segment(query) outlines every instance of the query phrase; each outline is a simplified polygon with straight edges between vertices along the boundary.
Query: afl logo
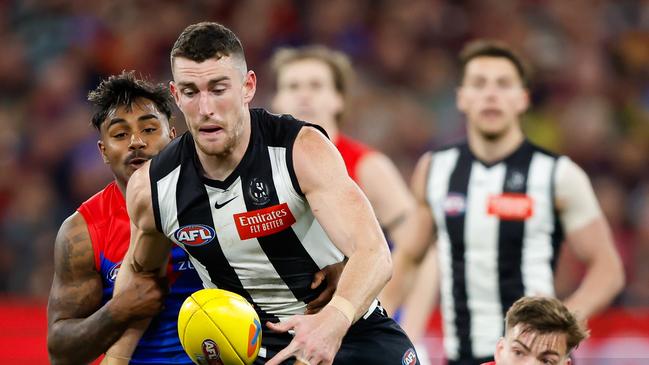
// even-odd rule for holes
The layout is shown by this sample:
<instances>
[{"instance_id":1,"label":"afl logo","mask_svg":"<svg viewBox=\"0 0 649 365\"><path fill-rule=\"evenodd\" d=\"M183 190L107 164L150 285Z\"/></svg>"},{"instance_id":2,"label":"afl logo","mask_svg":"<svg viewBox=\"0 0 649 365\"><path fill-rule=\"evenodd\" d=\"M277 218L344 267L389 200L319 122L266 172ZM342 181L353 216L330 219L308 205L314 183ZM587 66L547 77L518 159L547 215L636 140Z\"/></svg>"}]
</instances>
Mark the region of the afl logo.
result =
<instances>
[{"instance_id":1,"label":"afl logo","mask_svg":"<svg viewBox=\"0 0 649 365\"><path fill-rule=\"evenodd\" d=\"M417 363L417 359L416 354L413 348L409 348L404 354L402 358L402 365L414 365Z\"/></svg>"},{"instance_id":2,"label":"afl logo","mask_svg":"<svg viewBox=\"0 0 649 365\"><path fill-rule=\"evenodd\" d=\"M248 193L251 198L254 205L264 205L270 201L269 190L268 186L262 179L258 178L253 178L250 182L248 188Z\"/></svg>"},{"instance_id":3,"label":"afl logo","mask_svg":"<svg viewBox=\"0 0 649 365\"><path fill-rule=\"evenodd\" d=\"M111 267L107 275L107 280L114 283L116 279L118 272L121 266L122 262L121 261Z\"/></svg>"},{"instance_id":4,"label":"afl logo","mask_svg":"<svg viewBox=\"0 0 649 365\"><path fill-rule=\"evenodd\" d=\"M195 224L197 225L189 225L181 227L174 233L174 236L178 242L184 245L189 246L201 246L206 244L212 241L215 236L215 232L213 228L205 225Z\"/></svg>"},{"instance_id":5,"label":"afl logo","mask_svg":"<svg viewBox=\"0 0 649 365\"><path fill-rule=\"evenodd\" d=\"M223 364L220 358L220 352L218 346L214 341L210 339L205 339L202 344L202 350L207 360L207 364L212 365L221 365Z\"/></svg>"},{"instance_id":6,"label":"afl logo","mask_svg":"<svg viewBox=\"0 0 649 365\"><path fill-rule=\"evenodd\" d=\"M464 213L466 209L466 200L464 194L454 193L449 193L446 198L443 204L445 214L450 217L458 216Z\"/></svg>"}]
</instances>

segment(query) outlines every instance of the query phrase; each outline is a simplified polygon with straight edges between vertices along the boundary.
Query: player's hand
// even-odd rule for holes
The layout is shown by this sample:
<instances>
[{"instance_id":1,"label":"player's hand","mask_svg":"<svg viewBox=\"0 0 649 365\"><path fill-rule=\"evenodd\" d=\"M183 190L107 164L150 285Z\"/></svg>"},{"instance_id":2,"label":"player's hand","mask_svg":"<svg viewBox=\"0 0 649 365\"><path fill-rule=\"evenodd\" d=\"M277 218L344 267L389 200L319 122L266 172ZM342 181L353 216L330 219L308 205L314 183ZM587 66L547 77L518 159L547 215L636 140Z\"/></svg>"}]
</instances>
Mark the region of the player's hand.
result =
<instances>
[{"instance_id":1,"label":"player's hand","mask_svg":"<svg viewBox=\"0 0 649 365\"><path fill-rule=\"evenodd\" d=\"M315 289L324 283L326 287L320 294L319 296L307 304L306 314L314 314L320 311L332 298L337 287L338 282L345 266L346 260L335 264L329 265L316 273L311 284L311 289Z\"/></svg>"},{"instance_id":2,"label":"player's hand","mask_svg":"<svg viewBox=\"0 0 649 365\"><path fill-rule=\"evenodd\" d=\"M132 276L131 280L125 284L125 289L112 298L110 302L110 314L117 320L128 322L152 317L158 314L163 308L163 301L165 296L168 291L168 286L166 278L155 275L151 273L139 273Z\"/></svg>"},{"instance_id":3,"label":"player's hand","mask_svg":"<svg viewBox=\"0 0 649 365\"><path fill-rule=\"evenodd\" d=\"M312 315L296 315L283 322L277 323L267 322L267 327L276 332L286 332L290 330L294 330L294 337L287 347L278 353L265 364L270 365L280 365L284 360L294 357L303 364L316 365L327 365L332 364L343 338L351 324L344 314L330 306L322 309L319 313Z\"/></svg>"}]
</instances>

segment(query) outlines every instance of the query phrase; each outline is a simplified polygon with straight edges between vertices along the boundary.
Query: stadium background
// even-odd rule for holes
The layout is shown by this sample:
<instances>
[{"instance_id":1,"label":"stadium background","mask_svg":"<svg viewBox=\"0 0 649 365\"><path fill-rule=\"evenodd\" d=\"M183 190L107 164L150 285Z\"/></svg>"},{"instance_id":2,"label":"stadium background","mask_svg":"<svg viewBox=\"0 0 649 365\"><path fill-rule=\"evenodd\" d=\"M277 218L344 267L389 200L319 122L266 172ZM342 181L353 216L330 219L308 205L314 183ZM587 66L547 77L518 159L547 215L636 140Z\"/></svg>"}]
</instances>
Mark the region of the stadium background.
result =
<instances>
[{"instance_id":1,"label":"stadium background","mask_svg":"<svg viewBox=\"0 0 649 365\"><path fill-rule=\"evenodd\" d=\"M253 105L268 106L273 84L267 62L273 50L283 45L324 44L349 53L358 73L345 131L390 155L408 180L417 157L427 149L457 140L463 133L463 120L454 108L454 89L457 84L456 54L465 41L478 37L500 38L519 48L533 67L533 107L523 120L530 139L576 160L590 175L626 266L627 285L610 310L592 321L593 337L577 353L589 364L649 364L649 118L649 0L475 0L453 1L431 0L312 0L166 1L0 0L0 239L0 364L47 364L45 344L45 302L51 285L53 244L58 225L82 202L111 180L110 170L100 160L96 146L97 134L89 125L91 112L84 96L103 77L131 68L159 82L170 80L168 51L180 31L193 21L216 20L232 28L242 38L249 66L259 74L259 89ZM569 252L561 260L557 282L560 296L574 290L584 270ZM428 342L434 362L439 360L439 320L434 314L429 330ZM176 127L184 131L183 118L177 113Z\"/></svg>"}]
</instances>

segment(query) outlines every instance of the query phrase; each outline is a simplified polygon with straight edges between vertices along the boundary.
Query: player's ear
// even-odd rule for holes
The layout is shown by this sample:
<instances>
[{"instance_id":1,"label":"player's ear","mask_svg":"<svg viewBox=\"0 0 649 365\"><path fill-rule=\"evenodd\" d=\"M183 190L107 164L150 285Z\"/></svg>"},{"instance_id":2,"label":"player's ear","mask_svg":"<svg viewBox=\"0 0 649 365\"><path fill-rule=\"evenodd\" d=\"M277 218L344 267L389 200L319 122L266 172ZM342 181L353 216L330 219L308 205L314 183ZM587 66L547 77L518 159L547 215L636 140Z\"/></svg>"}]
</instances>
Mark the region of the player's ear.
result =
<instances>
[{"instance_id":1,"label":"player's ear","mask_svg":"<svg viewBox=\"0 0 649 365\"><path fill-rule=\"evenodd\" d=\"M256 75L253 70L249 70L244 77L243 90L243 100L245 104L249 104L252 100L256 92L256 81L257 83Z\"/></svg>"},{"instance_id":2,"label":"player's ear","mask_svg":"<svg viewBox=\"0 0 649 365\"><path fill-rule=\"evenodd\" d=\"M170 92L172 95L177 106L178 105L179 107L179 91L177 87L174 82L175 81L170 81L169 84L169 88Z\"/></svg>"},{"instance_id":3,"label":"player's ear","mask_svg":"<svg viewBox=\"0 0 649 365\"><path fill-rule=\"evenodd\" d=\"M518 112L522 114L523 113L529 108L530 102L530 95L529 90L524 87L519 97L518 104Z\"/></svg>"},{"instance_id":4,"label":"player's ear","mask_svg":"<svg viewBox=\"0 0 649 365\"><path fill-rule=\"evenodd\" d=\"M502 363L503 354L505 345L505 340L502 336L498 341L496 347L494 355L494 357L496 364Z\"/></svg>"},{"instance_id":5,"label":"player's ear","mask_svg":"<svg viewBox=\"0 0 649 365\"><path fill-rule=\"evenodd\" d=\"M105 146L102 140L98 140L97 145L100 153L105 164L109 164L109 161L105 151Z\"/></svg>"}]
</instances>

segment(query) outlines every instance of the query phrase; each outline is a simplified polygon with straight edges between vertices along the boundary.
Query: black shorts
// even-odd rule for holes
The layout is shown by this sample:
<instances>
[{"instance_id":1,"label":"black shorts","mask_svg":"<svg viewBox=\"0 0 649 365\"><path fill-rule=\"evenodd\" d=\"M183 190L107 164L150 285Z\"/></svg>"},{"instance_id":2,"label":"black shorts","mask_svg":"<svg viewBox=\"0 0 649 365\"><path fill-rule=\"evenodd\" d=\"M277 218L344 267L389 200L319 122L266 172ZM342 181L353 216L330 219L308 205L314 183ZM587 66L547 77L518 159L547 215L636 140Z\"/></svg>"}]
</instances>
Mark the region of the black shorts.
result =
<instances>
[{"instance_id":1,"label":"black shorts","mask_svg":"<svg viewBox=\"0 0 649 365\"><path fill-rule=\"evenodd\" d=\"M403 330L394 320L387 316L381 307L377 307L368 318L358 320L349 330L343 339L341 346L334 360L335 365L381 364L390 365L413 365L419 363L414 346ZM262 340L262 345L266 350L266 358L258 357L253 365L259 365L263 364L288 345L292 338L291 336L283 336L277 337L270 335L274 338L267 338ZM293 365L296 359L292 358L281 364Z\"/></svg>"},{"instance_id":2,"label":"black shorts","mask_svg":"<svg viewBox=\"0 0 649 365\"><path fill-rule=\"evenodd\" d=\"M494 361L492 357L487 357L485 358L474 358L470 359L452 360L448 360L447 363L449 365L479 365L490 362Z\"/></svg>"}]
</instances>

